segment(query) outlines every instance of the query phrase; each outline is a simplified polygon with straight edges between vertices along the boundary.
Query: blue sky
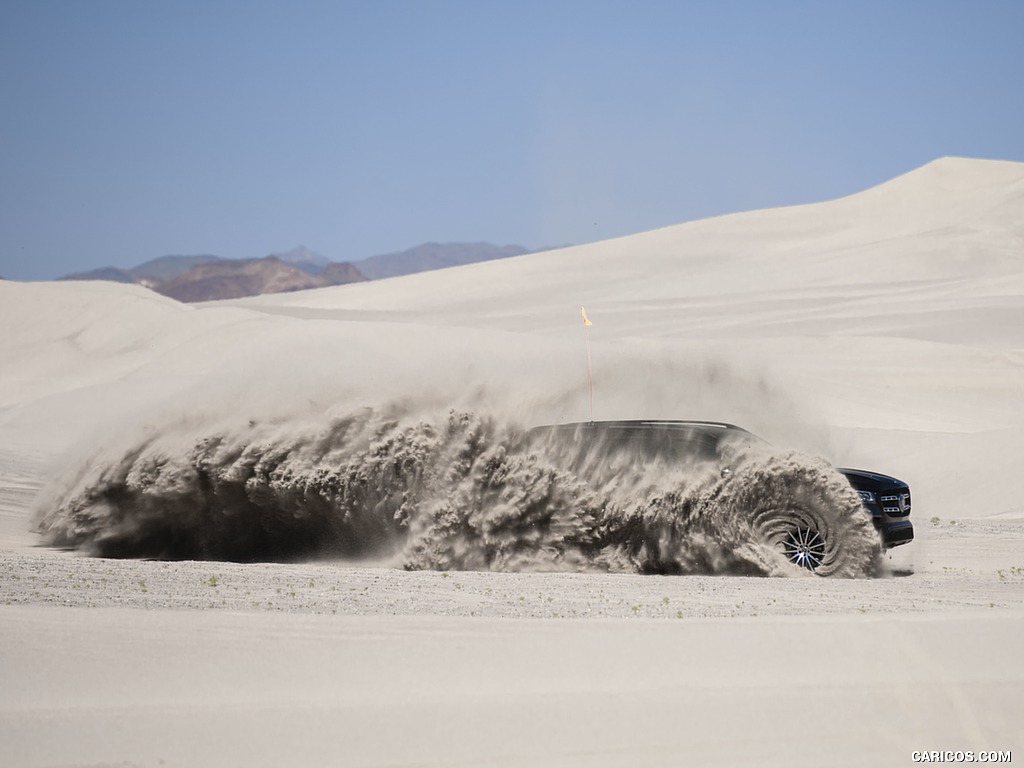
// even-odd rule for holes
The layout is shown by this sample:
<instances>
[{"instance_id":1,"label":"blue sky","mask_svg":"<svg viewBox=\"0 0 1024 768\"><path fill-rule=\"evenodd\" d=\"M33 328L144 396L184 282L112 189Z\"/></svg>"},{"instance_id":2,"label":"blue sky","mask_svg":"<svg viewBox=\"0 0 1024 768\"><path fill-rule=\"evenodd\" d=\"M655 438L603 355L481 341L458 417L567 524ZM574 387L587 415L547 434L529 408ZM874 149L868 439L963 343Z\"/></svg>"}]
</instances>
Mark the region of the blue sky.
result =
<instances>
[{"instance_id":1,"label":"blue sky","mask_svg":"<svg viewBox=\"0 0 1024 768\"><path fill-rule=\"evenodd\" d=\"M821 200L858 191L947 154L1024 161L1024 2L1004 2L507 2L424 0L420 2L147 2L0 0L0 275L10 279L44 279L104 265L131 266L165 254L211 253L229 258L258 257L302 243L334 260L352 260L432 241L486 240L534 247L592 241L739 210Z\"/></svg>"}]
</instances>

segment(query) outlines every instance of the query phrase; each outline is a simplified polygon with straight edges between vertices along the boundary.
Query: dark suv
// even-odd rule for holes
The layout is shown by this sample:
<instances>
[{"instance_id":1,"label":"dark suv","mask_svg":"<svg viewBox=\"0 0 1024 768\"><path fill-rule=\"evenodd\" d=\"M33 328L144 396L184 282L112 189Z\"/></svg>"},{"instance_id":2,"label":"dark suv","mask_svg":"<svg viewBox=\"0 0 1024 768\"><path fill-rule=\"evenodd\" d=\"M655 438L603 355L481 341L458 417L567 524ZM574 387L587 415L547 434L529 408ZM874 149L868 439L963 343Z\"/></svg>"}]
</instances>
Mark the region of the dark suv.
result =
<instances>
[{"instance_id":1,"label":"dark suv","mask_svg":"<svg viewBox=\"0 0 1024 768\"><path fill-rule=\"evenodd\" d=\"M914 539L913 525L909 518L911 510L911 495L909 487L906 483L890 476L868 471L845 468L836 468L859 494L864 505L871 514L875 527L879 530L884 546L889 548L908 543Z\"/></svg>"},{"instance_id":2,"label":"dark suv","mask_svg":"<svg viewBox=\"0 0 1024 768\"><path fill-rule=\"evenodd\" d=\"M533 434L583 446L599 446L606 451L629 450L640 456L670 461L716 463L722 476L728 478L732 473L730 449L768 445L746 429L728 423L701 421L652 421L619 421L574 423L534 428ZM910 542L914 536L910 515L911 495L907 484L893 477L857 469L837 468L859 496L881 538L883 547L890 548ZM793 526L778 543L787 557L796 564L814 570L825 560L826 544L823 534L810 525Z\"/></svg>"}]
</instances>

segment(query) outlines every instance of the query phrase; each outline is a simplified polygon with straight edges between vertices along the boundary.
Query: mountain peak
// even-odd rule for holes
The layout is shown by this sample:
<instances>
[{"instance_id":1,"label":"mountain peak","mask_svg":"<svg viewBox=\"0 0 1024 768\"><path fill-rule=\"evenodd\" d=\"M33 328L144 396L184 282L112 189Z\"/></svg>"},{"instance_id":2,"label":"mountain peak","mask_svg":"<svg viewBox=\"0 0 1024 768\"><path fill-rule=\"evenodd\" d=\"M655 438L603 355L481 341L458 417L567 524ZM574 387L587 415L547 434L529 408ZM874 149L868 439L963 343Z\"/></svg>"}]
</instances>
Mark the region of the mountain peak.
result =
<instances>
[{"instance_id":1,"label":"mountain peak","mask_svg":"<svg viewBox=\"0 0 1024 768\"><path fill-rule=\"evenodd\" d=\"M317 274L331 262L328 258L301 244L287 251L269 254L281 261L292 265L312 274Z\"/></svg>"}]
</instances>

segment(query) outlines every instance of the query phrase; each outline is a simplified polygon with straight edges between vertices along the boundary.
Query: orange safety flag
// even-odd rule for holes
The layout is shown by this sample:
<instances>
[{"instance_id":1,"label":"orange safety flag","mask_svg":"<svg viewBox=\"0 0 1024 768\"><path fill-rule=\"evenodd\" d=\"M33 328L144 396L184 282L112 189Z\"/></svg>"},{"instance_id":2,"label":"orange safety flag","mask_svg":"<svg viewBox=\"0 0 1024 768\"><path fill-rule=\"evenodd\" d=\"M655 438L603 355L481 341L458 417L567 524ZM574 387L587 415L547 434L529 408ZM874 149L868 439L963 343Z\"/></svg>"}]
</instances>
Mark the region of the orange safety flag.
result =
<instances>
[{"instance_id":1,"label":"orange safety flag","mask_svg":"<svg viewBox=\"0 0 1024 768\"><path fill-rule=\"evenodd\" d=\"M592 322L588 319L587 314L584 307L582 305L581 308L582 318L585 326L591 326Z\"/></svg>"}]
</instances>

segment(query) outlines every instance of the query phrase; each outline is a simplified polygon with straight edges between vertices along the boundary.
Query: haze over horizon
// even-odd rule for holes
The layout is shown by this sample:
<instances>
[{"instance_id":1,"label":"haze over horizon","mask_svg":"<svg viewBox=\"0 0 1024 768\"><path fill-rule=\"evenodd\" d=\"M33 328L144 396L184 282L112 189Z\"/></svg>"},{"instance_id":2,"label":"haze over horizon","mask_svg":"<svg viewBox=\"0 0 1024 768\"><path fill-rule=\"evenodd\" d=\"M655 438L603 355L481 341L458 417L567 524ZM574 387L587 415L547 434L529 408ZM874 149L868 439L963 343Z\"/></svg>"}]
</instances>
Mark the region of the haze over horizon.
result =
<instances>
[{"instance_id":1,"label":"haze over horizon","mask_svg":"<svg viewBox=\"0 0 1024 768\"><path fill-rule=\"evenodd\" d=\"M812 202L854 193L946 155L1024 161L1024 106L1017 81L1024 68L1024 6L1007 3L830 6L802 3L646 4L638 8L610 2L490 3L181 3L163 6L105 3L13 2L0 6L0 97L7 113L0 150L0 275L15 280L47 279L104 265L129 267L165 254L213 253L230 259L261 256L302 243L335 261L356 260L425 242L480 241L540 246L594 241L739 210Z\"/></svg>"}]
</instances>

